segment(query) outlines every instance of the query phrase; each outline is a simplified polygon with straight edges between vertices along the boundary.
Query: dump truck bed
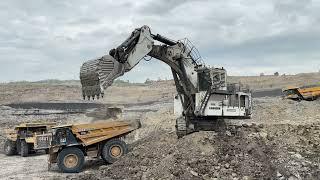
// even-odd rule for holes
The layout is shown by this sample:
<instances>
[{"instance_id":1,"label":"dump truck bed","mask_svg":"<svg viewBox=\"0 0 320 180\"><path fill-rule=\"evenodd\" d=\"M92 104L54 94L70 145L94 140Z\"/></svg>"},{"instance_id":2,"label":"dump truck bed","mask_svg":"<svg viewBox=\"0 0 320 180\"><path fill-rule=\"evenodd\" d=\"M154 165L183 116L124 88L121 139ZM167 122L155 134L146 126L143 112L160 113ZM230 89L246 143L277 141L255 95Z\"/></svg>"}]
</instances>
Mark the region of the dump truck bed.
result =
<instances>
[{"instance_id":1,"label":"dump truck bed","mask_svg":"<svg viewBox=\"0 0 320 180\"><path fill-rule=\"evenodd\" d=\"M310 86L300 87L298 90L304 98L308 99L309 98L315 98L319 96L320 96L320 85L314 85Z\"/></svg>"},{"instance_id":2,"label":"dump truck bed","mask_svg":"<svg viewBox=\"0 0 320 180\"><path fill-rule=\"evenodd\" d=\"M303 100L301 99L308 100L314 100L320 97L320 85L307 85L309 86L295 87L289 87L283 90L285 97L291 99L298 99Z\"/></svg>"},{"instance_id":3,"label":"dump truck bed","mask_svg":"<svg viewBox=\"0 0 320 180\"><path fill-rule=\"evenodd\" d=\"M136 128L132 127L129 123L121 121L113 121L109 122L98 123L82 124L78 124L62 126L65 128L70 128L73 133L77 138L81 140L84 145L87 146L103 141L108 139L126 134L136 129ZM54 127L54 129L58 128L62 128L61 126L59 127Z\"/></svg>"}]
</instances>

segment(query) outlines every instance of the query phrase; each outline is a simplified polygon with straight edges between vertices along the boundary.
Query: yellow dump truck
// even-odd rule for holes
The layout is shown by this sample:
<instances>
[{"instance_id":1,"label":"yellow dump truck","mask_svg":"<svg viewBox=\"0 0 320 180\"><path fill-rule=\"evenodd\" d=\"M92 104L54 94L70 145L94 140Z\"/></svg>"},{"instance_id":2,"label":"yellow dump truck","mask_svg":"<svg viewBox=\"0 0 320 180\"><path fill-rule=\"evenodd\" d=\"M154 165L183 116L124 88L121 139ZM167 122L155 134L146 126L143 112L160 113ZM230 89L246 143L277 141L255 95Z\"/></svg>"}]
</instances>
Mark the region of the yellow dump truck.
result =
<instances>
[{"instance_id":1,"label":"yellow dump truck","mask_svg":"<svg viewBox=\"0 0 320 180\"><path fill-rule=\"evenodd\" d=\"M119 121L110 121L108 122L85 124L79 124L60 126L54 127L51 135L52 137L51 145L49 149L49 170L53 163L57 163L58 167L62 172L71 173L81 172L84 162L85 156L101 158L107 163L112 163L129 151L126 144L122 139L123 137L139 127L135 127L127 122Z\"/></svg>"},{"instance_id":2,"label":"yellow dump truck","mask_svg":"<svg viewBox=\"0 0 320 180\"><path fill-rule=\"evenodd\" d=\"M288 99L299 100L306 100L310 101L315 100L320 96L320 85L308 85L310 86L294 87L288 87L284 89L283 88L283 93L284 97Z\"/></svg>"},{"instance_id":3,"label":"yellow dump truck","mask_svg":"<svg viewBox=\"0 0 320 180\"><path fill-rule=\"evenodd\" d=\"M39 150L48 150L49 146L51 140L46 138L48 137L43 138L43 135L47 134L51 129L54 126L56 126L56 123L52 122L38 123L24 123L19 125L12 129L7 129L6 132L6 141L4 145L4 151L6 155L14 155L19 154L23 157L28 156L29 153Z\"/></svg>"}]
</instances>

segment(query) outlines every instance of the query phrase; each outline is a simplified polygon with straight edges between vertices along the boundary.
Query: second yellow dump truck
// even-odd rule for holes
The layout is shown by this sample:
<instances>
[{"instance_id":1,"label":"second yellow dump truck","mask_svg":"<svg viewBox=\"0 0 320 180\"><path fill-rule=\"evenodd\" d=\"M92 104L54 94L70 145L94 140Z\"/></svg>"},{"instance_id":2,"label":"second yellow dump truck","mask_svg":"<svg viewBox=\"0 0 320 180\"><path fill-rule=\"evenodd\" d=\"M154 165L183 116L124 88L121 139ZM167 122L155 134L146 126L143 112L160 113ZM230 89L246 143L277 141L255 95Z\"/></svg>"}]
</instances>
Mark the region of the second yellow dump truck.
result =
<instances>
[{"instance_id":1,"label":"second yellow dump truck","mask_svg":"<svg viewBox=\"0 0 320 180\"><path fill-rule=\"evenodd\" d=\"M139 127L123 121L110 121L108 122L85 124L79 124L60 126L54 127L51 135L52 137L51 145L49 149L49 170L52 163L56 163L61 171L67 173L73 173L80 172L84 164L85 156L101 158L107 163L112 163L125 154L128 150L126 143L122 140L124 136L128 134Z\"/></svg>"},{"instance_id":2,"label":"second yellow dump truck","mask_svg":"<svg viewBox=\"0 0 320 180\"><path fill-rule=\"evenodd\" d=\"M283 93L284 97L288 99L299 100L305 100L309 101L316 100L319 96L320 98L320 85L308 85L310 86L294 87L290 87L283 89Z\"/></svg>"},{"instance_id":3,"label":"second yellow dump truck","mask_svg":"<svg viewBox=\"0 0 320 180\"><path fill-rule=\"evenodd\" d=\"M23 157L28 156L29 153L34 152L38 150L45 150L47 151L49 147L49 144L51 140L46 137L42 137L50 131L52 127L56 125L56 123L52 122L32 122L28 123L23 123L14 127L13 129L7 129L6 132L6 141L4 145L4 151L7 156L19 154Z\"/></svg>"}]
</instances>

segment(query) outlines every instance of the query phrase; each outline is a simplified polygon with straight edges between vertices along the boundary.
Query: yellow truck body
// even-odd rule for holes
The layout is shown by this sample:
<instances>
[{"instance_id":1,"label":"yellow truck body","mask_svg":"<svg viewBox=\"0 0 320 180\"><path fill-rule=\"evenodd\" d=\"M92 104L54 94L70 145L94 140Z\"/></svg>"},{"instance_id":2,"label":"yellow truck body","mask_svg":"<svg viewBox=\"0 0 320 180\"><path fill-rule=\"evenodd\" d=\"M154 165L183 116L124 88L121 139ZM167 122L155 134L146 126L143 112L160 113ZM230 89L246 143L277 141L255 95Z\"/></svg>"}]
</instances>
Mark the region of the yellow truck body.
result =
<instances>
[{"instance_id":1,"label":"yellow truck body","mask_svg":"<svg viewBox=\"0 0 320 180\"><path fill-rule=\"evenodd\" d=\"M69 128L72 132L80 141L83 145L87 146L109 139L132 131L136 128L134 128L128 123L121 121L112 121L110 122L94 123L82 124L78 124L59 126L53 127L53 129L64 128Z\"/></svg>"},{"instance_id":2,"label":"yellow truck body","mask_svg":"<svg viewBox=\"0 0 320 180\"><path fill-rule=\"evenodd\" d=\"M72 173L81 171L84 161L84 156L96 157L100 157L108 163L112 163L127 152L127 146L122 138L129 133L138 128L131 124L123 121L110 121L106 122L85 124L78 124L59 126L53 127L53 132L51 136L52 141L49 150L49 170L52 163L57 163L59 168L63 172Z\"/></svg>"},{"instance_id":3,"label":"yellow truck body","mask_svg":"<svg viewBox=\"0 0 320 180\"><path fill-rule=\"evenodd\" d=\"M283 89L283 93L285 98L289 99L300 100L316 100L319 96L320 98L320 85L308 85L310 86L294 87L290 87Z\"/></svg>"},{"instance_id":4,"label":"yellow truck body","mask_svg":"<svg viewBox=\"0 0 320 180\"><path fill-rule=\"evenodd\" d=\"M36 143L38 142L36 139L37 137L47 133L51 130L52 127L56 125L56 123L54 122L31 122L27 123L23 123L16 126L12 129L8 129L4 132L6 132L6 141L4 145L4 151L6 155L14 155L19 154L24 157L27 156L31 152L33 152L39 150L48 150L49 146L49 140L45 143L44 143L40 146Z\"/></svg>"}]
</instances>

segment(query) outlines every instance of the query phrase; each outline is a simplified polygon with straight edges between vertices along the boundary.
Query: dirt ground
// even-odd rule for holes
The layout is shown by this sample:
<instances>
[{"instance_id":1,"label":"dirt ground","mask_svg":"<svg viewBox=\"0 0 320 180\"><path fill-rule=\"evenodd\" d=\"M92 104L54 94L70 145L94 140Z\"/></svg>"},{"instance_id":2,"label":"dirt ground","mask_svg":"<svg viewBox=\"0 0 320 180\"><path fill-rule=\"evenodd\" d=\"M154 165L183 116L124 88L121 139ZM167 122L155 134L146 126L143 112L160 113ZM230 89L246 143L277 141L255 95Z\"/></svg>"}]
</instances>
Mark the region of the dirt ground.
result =
<instances>
[{"instance_id":1,"label":"dirt ground","mask_svg":"<svg viewBox=\"0 0 320 180\"><path fill-rule=\"evenodd\" d=\"M319 153L320 139L320 100L309 102L305 101L297 102L289 100L284 100L280 97L263 97L254 99L254 113L251 119L245 120L227 120L217 122L213 131L203 131L194 133L179 139L176 138L174 125L175 119L173 112L173 95L175 91L171 81L135 86L113 86L108 91L114 95L107 95L104 99L94 102L100 104L116 104L124 106L123 119L140 119L142 127L127 136L125 140L129 145L129 153L112 165L105 165L102 160L94 159L88 159L83 172L76 174L64 174L59 172L55 165L51 171L47 171L47 156L42 151L29 157L5 156L0 148L0 179L203 179L207 180L214 179L309 179L320 179L320 157ZM0 98L0 145L3 146L4 138L4 129L23 122L38 120L54 121L60 124L79 122L90 122L104 118L104 106L94 109L89 109L84 113L69 114L65 113L60 114L55 112L70 112L66 109L39 109L44 115L16 114L25 110L5 106L10 103L37 102L82 103L80 92L77 85L72 86L60 85L22 85L2 84ZM35 93L39 94L36 98L31 95ZM8 94L12 95L9 99Z\"/></svg>"}]
</instances>

